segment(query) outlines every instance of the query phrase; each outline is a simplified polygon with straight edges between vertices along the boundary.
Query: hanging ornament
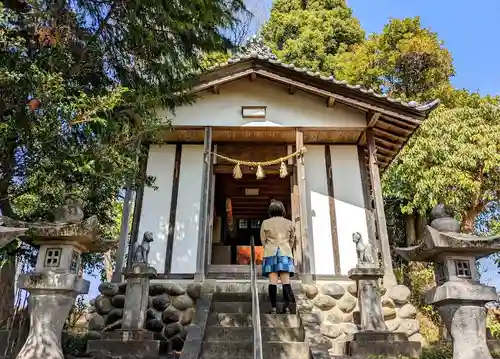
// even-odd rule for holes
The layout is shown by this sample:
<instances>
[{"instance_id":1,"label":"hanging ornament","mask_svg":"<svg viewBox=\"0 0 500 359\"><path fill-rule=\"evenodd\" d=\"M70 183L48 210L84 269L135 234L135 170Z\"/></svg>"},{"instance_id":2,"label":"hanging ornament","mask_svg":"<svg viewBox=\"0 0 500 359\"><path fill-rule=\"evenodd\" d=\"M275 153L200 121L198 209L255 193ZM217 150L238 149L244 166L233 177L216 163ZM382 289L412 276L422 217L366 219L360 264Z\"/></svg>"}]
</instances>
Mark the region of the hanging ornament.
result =
<instances>
[{"instance_id":1,"label":"hanging ornament","mask_svg":"<svg viewBox=\"0 0 500 359\"><path fill-rule=\"evenodd\" d=\"M280 178L285 178L288 174L287 170L287 166L286 166L285 162L281 162L280 169L280 174L279 172Z\"/></svg>"},{"instance_id":2,"label":"hanging ornament","mask_svg":"<svg viewBox=\"0 0 500 359\"><path fill-rule=\"evenodd\" d=\"M264 178L265 176L264 170L263 169L261 165L258 165L256 173L256 178L259 179L259 180Z\"/></svg>"},{"instance_id":3,"label":"hanging ornament","mask_svg":"<svg viewBox=\"0 0 500 359\"><path fill-rule=\"evenodd\" d=\"M240 165L241 164L237 163L234 168L233 171L233 177L236 179L241 179L243 175L241 170Z\"/></svg>"}]
</instances>

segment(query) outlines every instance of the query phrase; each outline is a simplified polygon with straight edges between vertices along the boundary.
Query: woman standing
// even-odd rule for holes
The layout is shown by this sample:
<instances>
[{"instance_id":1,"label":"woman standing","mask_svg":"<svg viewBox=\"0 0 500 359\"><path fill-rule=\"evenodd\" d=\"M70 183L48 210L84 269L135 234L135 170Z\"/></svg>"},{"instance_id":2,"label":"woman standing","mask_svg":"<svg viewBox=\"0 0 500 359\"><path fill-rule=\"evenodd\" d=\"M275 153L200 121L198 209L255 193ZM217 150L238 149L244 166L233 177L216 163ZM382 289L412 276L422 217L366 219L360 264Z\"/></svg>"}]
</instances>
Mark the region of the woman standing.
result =
<instances>
[{"instance_id":1,"label":"woman standing","mask_svg":"<svg viewBox=\"0 0 500 359\"><path fill-rule=\"evenodd\" d=\"M270 218L262 222L260 233L261 239L264 249L262 268L263 275L269 277L269 295L272 308L271 313L276 313L277 297L277 288L278 278L280 278L283 286L284 307L283 312L290 313L290 303L295 303L294 295L290 283L290 279L294 274L294 262L292 249L295 245L295 233L293 225L291 221L285 218L285 208L282 201L272 200L268 210Z\"/></svg>"}]
</instances>

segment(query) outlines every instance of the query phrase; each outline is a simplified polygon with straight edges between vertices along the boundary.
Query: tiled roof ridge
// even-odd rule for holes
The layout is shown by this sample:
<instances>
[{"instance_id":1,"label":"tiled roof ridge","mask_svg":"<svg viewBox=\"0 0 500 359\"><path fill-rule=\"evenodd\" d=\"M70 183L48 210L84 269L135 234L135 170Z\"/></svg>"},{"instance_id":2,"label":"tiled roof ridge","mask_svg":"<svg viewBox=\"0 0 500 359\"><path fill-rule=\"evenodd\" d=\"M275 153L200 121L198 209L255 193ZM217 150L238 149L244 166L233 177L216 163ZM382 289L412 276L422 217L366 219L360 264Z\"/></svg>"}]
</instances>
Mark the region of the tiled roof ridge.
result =
<instances>
[{"instance_id":1,"label":"tiled roof ridge","mask_svg":"<svg viewBox=\"0 0 500 359\"><path fill-rule=\"evenodd\" d=\"M436 99L427 103L421 104L415 101L406 102L400 98L393 98L386 94L381 94L372 89L368 89L359 84L350 84L344 80L337 80L333 75L329 76L320 75L320 72L314 72L309 69L296 67L292 64L285 63L278 59L273 53L271 49L266 45L261 37L255 35L248 39L246 45L242 46L237 53L225 62L217 64L205 70L207 72L213 71L220 68L236 63L252 59L259 59L289 69L293 70L299 73L304 73L312 77L318 78L326 82L332 83L370 95L376 98L384 99L392 103L401 105L421 112L425 112L433 109L439 105L440 100Z\"/></svg>"}]
</instances>

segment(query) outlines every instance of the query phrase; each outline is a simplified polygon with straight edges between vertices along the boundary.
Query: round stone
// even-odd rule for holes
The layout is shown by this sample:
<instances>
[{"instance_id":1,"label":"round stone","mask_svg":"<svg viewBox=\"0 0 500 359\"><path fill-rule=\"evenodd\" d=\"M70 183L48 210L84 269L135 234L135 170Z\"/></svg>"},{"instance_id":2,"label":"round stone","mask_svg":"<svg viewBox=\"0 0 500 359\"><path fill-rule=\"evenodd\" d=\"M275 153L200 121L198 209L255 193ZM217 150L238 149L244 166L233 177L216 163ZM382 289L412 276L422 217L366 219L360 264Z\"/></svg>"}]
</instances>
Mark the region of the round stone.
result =
<instances>
[{"instance_id":1,"label":"round stone","mask_svg":"<svg viewBox=\"0 0 500 359\"><path fill-rule=\"evenodd\" d=\"M313 299L317 296L318 292L318 288L314 285L310 284L303 284L302 286L302 290L308 299Z\"/></svg>"},{"instance_id":2,"label":"round stone","mask_svg":"<svg viewBox=\"0 0 500 359\"><path fill-rule=\"evenodd\" d=\"M161 320L155 319L151 319L147 321L145 326L147 330L149 330L153 332L160 332L163 330L164 326L163 322Z\"/></svg>"},{"instance_id":3,"label":"round stone","mask_svg":"<svg viewBox=\"0 0 500 359\"><path fill-rule=\"evenodd\" d=\"M99 295L95 300L95 304L96 312L99 314L104 315L109 313L113 308L111 303L111 299L102 295Z\"/></svg>"},{"instance_id":4,"label":"round stone","mask_svg":"<svg viewBox=\"0 0 500 359\"><path fill-rule=\"evenodd\" d=\"M337 301L337 305L342 312L347 313L353 311L357 304L357 299L349 293L345 293L344 296Z\"/></svg>"},{"instance_id":5,"label":"round stone","mask_svg":"<svg viewBox=\"0 0 500 359\"><path fill-rule=\"evenodd\" d=\"M166 292L171 296L179 296L187 292L186 291L181 285L180 285L176 283L173 283L169 285L168 284Z\"/></svg>"},{"instance_id":6,"label":"round stone","mask_svg":"<svg viewBox=\"0 0 500 359\"><path fill-rule=\"evenodd\" d=\"M182 313L181 318L180 320L181 324L185 326L190 324L194 318L195 310L194 308L188 308Z\"/></svg>"},{"instance_id":7,"label":"round stone","mask_svg":"<svg viewBox=\"0 0 500 359\"><path fill-rule=\"evenodd\" d=\"M91 331L100 331L104 328L105 324L105 318L100 315L96 313L94 314L93 314L89 320L88 325L88 329Z\"/></svg>"},{"instance_id":8,"label":"round stone","mask_svg":"<svg viewBox=\"0 0 500 359\"><path fill-rule=\"evenodd\" d=\"M89 306L95 306L95 299L91 299L89 302Z\"/></svg>"},{"instance_id":9,"label":"round stone","mask_svg":"<svg viewBox=\"0 0 500 359\"><path fill-rule=\"evenodd\" d=\"M148 320L153 319L157 319L161 320L162 314L163 313L152 308L148 308L146 312L146 317Z\"/></svg>"},{"instance_id":10,"label":"round stone","mask_svg":"<svg viewBox=\"0 0 500 359\"><path fill-rule=\"evenodd\" d=\"M351 335L359 331L356 325L352 323L342 323L338 325L342 330L343 333L347 335Z\"/></svg>"},{"instance_id":11,"label":"round stone","mask_svg":"<svg viewBox=\"0 0 500 359\"><path fill-rule=\"evenodd\" d=\"M183 329L180 333L170 338L170 343L172 350L177 351L182 351L183 345L184 347L184 343L186 336L186 331L184 330Z\"/></svg>"},{"instance_id":12,"label":"round stone","mask_svg":"<svg viewBox=\"0 0 500 359\"><path fill-rule=\"evenodd\" d=\"M400 325L400 321L397 319L391 319L393 320L388 320L385 322L389 331L393 332L397 330L398 329Z\"/></svg>"},{"instance_id":13,"label":"round stone","mask_svg":"<svg viewBox=\"0 0 500 359\"><path fill-rule=\"evenodd\" d=\"M330 323L326 322L325 322L321 324L320 329L321 334L329 338L334 339L338 338L339 336L343 334L343 332L342 327L337 324Z\"/></svg>"},{"instance_id":14,"label":"round stone","mask_svg":"<svg viewBox=\"0 0 500 359\"><path fill-rule=\"evenodd\" d=\"M171 323L167 325L163 328L162 334L164 338L169 339L181 332L183 330L183 326L178 322L174 323Z\"/></svg>"},{"instance_id":15,"label":"round stone","mask_svg":"<svg viewBox=\"0 0 500 359\"><path fill-rule=\"evenodd\" d=\"M116 309L111 310L108 315L106 319L106 323L104 324L108 325L112 324L123 317L123 309L119 308L114 308Z\"/></svg>"},{"instance_id":16,"label":"round stone","mask_svg":"<svg viewBox=\"0 0 500 359\"><path fill-rule=\"evenodd\" d=\"M412 335L407 339L412 342L418 342L422 343L422 346L425 347L427 346L425 338L419 333L416 333Z\"/></svg>"},{"instance_id":17,"label":"round stone","mask_svg":"<svg viewBox=\"0 0 500 359\"><path fill-rule=\"evenodd\" d=\"M409 288L403 285L397 285L393 287L392 287L389 292L388 294L391 299L397 304L406 304L408 301L411 294Z\"/></svg>"},{"instance_id":18,"label":"round stone","mask_svg":"<svg viewBox=\"0 0 500 359\"><path fill-rule=\"evenodd\" d=\"M153 299L153 308L157 310L162 311L166 309L170 304L170 298L168 294L160 294L162 295L155 296Z\"/></svg>"},{"instance_id":19,"label":"round stone","mask_svg":"<svg viewBox=\"0 0 500 359\"><path fill-rule=\"evenodd\" d=\"M344 322L344 313L337 307L335 307L329 311L325 313L325 321L336 324Z\"/></svg>"},{"instance_id":20,"label":"round stone","mask_svg":"<svg viewBox=\"0 0 500 359\"><path fill-rule=\"evenodd\" d=\"M388 320L396 318L396 310L393 308L387 307L383 307L382 309L384 320Z\"/></svg>"},{"instance_id":21,"label":"round stone","mask_svg":"<svg viewBox=\"0 0 500 359\"><path fill-rule=\"evenodd\" d=\"M439 219L435 219L431 222L430 226L440 232L448 232L459 233L460 231L460 222L453 218L437 218Z\"/></svg>"},{"instance_id":22,"label":"round stone","mask_svg":"<svg viewBox=\"0 0 500 359\"><path fill-rule=\"evenodd\" d=\"M162 321L168 324L175 322L178 322L182 314L182 312L181 312L171 305L167 309L163 311L162 316Z\"/></svg>"},{"instance_id":23,"label":"round stone","mask_svg":"<svg viewBox=\"0 0 500 359\"><path fill-rule=\"evenodd\" d=\"M182 311L187 309L190 308L194 307L194 302L192 298L187 295L183 294L173 298L171 302L172 305L176 308Z\"/></svg>"},{"instance_id":24,"label":"round stone","mask_svg":"<svg viewBox=\"0 0 500 359\"><path fill-rule=\"evenodd\" d=\"M324 284L321 288L322 293L326 295L330 296L336 299L338 299L342 297L345 293L346 292L343 286L340 285L335 283L327 283L329 284Z\"/></svg>"},{"instance_id":25,"label":"round stone","mask_svg":"<svg viewBox=\"0 0 500 359\"><path fill-rule=\"evenodd\" d=\"M334 307L336 303L335 299L327 295L325 295L319 294L314 300L314 305L320 309L324 311L327 311Z\"/></svg>"},{"instance_id":26,"label":"round stone","mask_svg":"<svg viewBox=\"0 0 500 359\"><path fill-rule=\"evenodd\" d=\"M192 299L196 301L200 296L201 294L201 284L199 283L192 283L188 285L187 289L187 293Z\"/></svg>"},{"instance_id":27,"label":"round stone","mask_svg":"<svg viewBox=\"0 0 500 359\"><path fill-rule=\"evenodd\" d=\"M395 304L393 300L391 298L387 297L383 297L381 303L383 307L395 308Z\"/></svg>"},{"instance_id":28,"label":"round stone","mask_svg":"<svg viewBox=\"0 0 500 359\"><path fill-rule=\"evenodd\" d=\"M163 294L165 294L167 290L167 286L162 284L151 284L149 288L149 295L151 296L155 296Z\"/></svg>"},{"instance_id":29,"label":"round stone","mask_svg":"<svg viewBox=\"0 0 500 359\"><path fill-rule=\"evenodd\" d=\"M127 283L125 281L123 284L122 282L119 286L119 293L121 294L125 294L126 292Z\"/></svg>"},{"instance_id":30,"label":"round stone","mask_svg":"<svg viewBox=\"0 0 500 359\"><path fill-rule=\"evenodd\" d=\"M98 290L100 293L106 296L111 297L117 294L119 290L118 286L116 283L104 282L99 285Z\"/></svg>"},{"instance_id":31,"label":"round stone","mask_svg":"<svg viewBox=\"0 0 500 359\"><path fill-rule=\"evenodd\" d=\"M409 338L410 337L416 333L418 333L420 328L418 320L414 319L407 319L403 320L400 320L400 325L398 329L399 332L403 332L407 334Z\"/></svg>"},{"instance_id":32,"label":"round stone","mask_svg":"<svg viewBox=\"0 0 500 359\"><path fill-rule=\"evenodd\" d=\"M124 308L125 302L125 295L117 294L111 299L111 303L114 307L119 308Z\"/></svg>"},{"instance_id":33,"label":"round stone","mask_svg":"<svg viewBox=\"0 0 500 359\"><path fill-rule=\"evenodd\" d=\"M358 294L357 287L356 283L350 283L347 287L347 292L352 295L352 296L357 297Z\"/></svg>"},{"instance_id":34,"label":"round stone","mask_svg":"<svg viewBox=\"0 0 500 359\"><path fill-rule=\"evenodd\" d=\"M398 314L400 318L405 319L415 319L417 315L417 309L412 304L408 303L407 303L400 308Z\"/></svg>"}]
</instances>

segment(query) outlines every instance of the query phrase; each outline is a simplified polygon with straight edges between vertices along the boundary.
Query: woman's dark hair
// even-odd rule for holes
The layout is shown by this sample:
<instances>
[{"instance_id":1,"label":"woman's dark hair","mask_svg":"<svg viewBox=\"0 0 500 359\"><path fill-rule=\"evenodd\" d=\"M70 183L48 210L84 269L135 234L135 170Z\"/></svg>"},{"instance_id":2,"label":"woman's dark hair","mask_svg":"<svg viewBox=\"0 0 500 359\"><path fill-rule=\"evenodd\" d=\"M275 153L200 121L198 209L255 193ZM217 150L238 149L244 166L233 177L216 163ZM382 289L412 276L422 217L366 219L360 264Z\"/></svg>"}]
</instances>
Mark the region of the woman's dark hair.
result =
<instances>
[{"instance_id":1,"label":"woman's dark hair","mask_svg":"<svg viewBox=\"0 0 500 359\"><path fill-rule=\"evenodd\" d=\"M270 217L284 217L286 213L285 208L282 202L277 200L272 200L268 210L268 213Z\"/></svg>"}]
</instances>

